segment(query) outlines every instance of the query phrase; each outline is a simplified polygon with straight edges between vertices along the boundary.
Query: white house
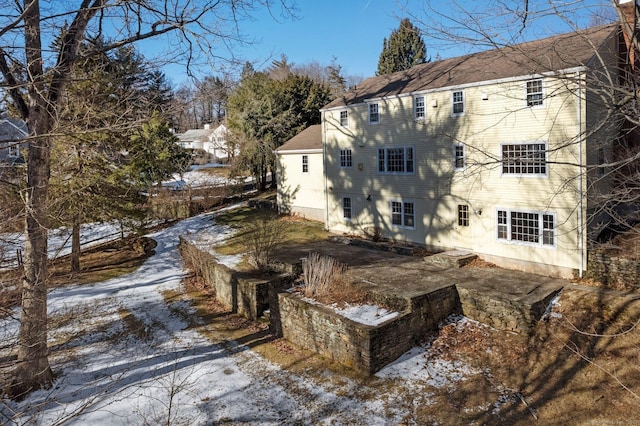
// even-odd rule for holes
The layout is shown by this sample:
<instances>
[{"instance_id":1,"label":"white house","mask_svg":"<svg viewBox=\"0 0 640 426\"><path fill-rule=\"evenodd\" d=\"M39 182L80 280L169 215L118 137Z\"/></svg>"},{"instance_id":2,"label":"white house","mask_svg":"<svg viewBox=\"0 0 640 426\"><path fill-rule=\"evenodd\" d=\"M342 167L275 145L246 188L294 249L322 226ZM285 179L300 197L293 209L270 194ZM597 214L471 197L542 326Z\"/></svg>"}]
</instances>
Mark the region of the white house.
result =
<instances>
[{"instance_id":1,"label":"white house","mask_svg":"<svg viewBox=\"0 0 640 426\"><path fill-rule=\"evenodd\" d=\"M613 146L628 142L619 122L609 116L612 105L604 105L603 93L622 81L621 76L637 70L620 59L629 58L619 25L613 24L522 44L424 64L397 73L370 78L323 108L321 129L306 130L277 151L279 171L278 202L282 210L324 212L325 228L338 233L362 233L376 229L385 237L416 243L433 250L459 249L474 252L489 261L505 267L567 277L586 270L588 234L598 229L600 199L613 186L612 170L605 165L615 154ZM315 170L319 145L295 144L294 140L308 131L321 134L323 174Z\"/></svg>"},{"instance_id":2,"label":"white house","mask_svg":"<svg viewBox=\"0 0 640 426\"><path fill-rule=\"evenodd\" d=\"M322 136L321 125L312 125L275 150L277 171L277 186L278 190L277 201L280 212L300 215L313 220L323 221L325 217L325 185L323 161Z\"/></svg>"},{"instance_id":3,"label":"white house","mask_svg":"<svg viewBox=\"0 0 640 426\"><path fill-rule=\"evenodd\" d=\"M24 121L4 116L0 116L0 163L3 165L11 165L25 161L21 152L28 147L24 140L28 135L28 128Z\"/></svg>"},{"instance_id":4,"label":"white house","mask_svg":"<svg viewBox=\"0 0 640 426\"><path fill-rule=\"evenodd\" d=\"M238 149L230 146L227 142L227 129L224 123L212 129L210 124L205 124L203 129L192 129L180 134L176 134L179 140L179 145L186 149L199 150L204 151L211 155L213 161L228 161L239 153Z\"/></svg>"}]
</instances>

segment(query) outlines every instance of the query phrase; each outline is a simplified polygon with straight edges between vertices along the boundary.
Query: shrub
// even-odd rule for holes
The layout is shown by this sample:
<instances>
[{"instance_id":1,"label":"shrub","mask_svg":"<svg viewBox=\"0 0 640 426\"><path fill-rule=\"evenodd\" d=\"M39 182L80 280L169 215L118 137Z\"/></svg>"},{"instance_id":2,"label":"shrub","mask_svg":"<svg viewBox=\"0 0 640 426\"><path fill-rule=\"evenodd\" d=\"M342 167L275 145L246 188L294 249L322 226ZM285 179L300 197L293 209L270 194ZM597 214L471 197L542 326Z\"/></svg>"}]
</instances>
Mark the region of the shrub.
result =
<instances>
[{"instance_id":1,"label":"shrub","mask_svg":"<svg viewBox=\"0 0 640 426\"><path fill-rule=\"evenodd\" d=\"M304 288L303 293L306 297L319 298L326 296L336 287L344 283L344 277L348 269L346 265L328 256L322 256L313 251L302 263Z\"/></svg>"},{"instance_id":2,"label":"shrub","mask_svg":"<svg viewBox=\"0 0 640 426\"><path fill-rule=\"evenodd\" d=\"M249 262L260 271L267 271L269 263L271 262L274 250L285 241L287 224L283 221L275 220L259 219L246 227L245 231L241 237L241 243L247 254Z\"/></svg>"}]
</instances>

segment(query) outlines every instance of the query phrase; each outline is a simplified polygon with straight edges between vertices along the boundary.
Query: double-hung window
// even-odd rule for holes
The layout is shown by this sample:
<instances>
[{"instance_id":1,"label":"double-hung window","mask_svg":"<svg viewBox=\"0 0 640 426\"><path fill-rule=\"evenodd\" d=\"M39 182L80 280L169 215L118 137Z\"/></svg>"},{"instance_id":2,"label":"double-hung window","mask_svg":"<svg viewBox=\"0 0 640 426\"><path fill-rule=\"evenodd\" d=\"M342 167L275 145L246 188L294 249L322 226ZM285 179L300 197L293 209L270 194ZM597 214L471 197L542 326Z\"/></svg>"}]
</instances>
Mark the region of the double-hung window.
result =
<instances>
[{"instance_id":1,"label":"double-hung window","mask_svg":"<svg viewBox=\"0 0 640 426\"><path fill-rule=\"evenodd\" d=\"M458 213L457 217L459 226L469 226L470 224L469 205L465 205L461 204L459 205L458 206Z\"/></svg>"},{"instance_id":2,"label":"double-hung window","mask_svg":"<svg viewBox=\"0 0 640 426\"><path fill-rule=\"evenodd\" d=\"M391 201L391 217L392 225L413 228L415 227L415 221L414 204L413 202Z\"/></svg>"},{"instance_id":3,"label":"double-hung window","mask_svg":"<svg viewBox=\"0 0 640 426\"><path fill-rule=\"evenodd\" d=\"M464 114L464 93L461 89L460 91L453 91L452 94L452 114L455 115L460 115Z\"/></svg>"},{"instance_id":4,"label":"double-hung window","mask_svg":"<svg viewBox=\"0 0 640 426\"><path fill-rule=\"evenodd\" d=\"M379 109L379 104L377 103L372 103L370 104L369 105L369 123L372 124L377 124L380 122Z\"/></svg>"},{"instance_id":5,"label":"double-hung window","mask_svg":"<svg viewBox=\"0 0 640 426\"><path fill-rule=\"evenodd\" d=\"M460 144L457 144L453 146L453 155L454 169L457 170L461 170L465 168L465 152L464 145Z\"/></svg>"},{"instance_id":6,"label":"double-hung window","mask_svg":"<svg viewBox=\"0 0 640 426\"><path fill-rule=\"evenodd\" d=\"M348 118L348 111L344 110L345 111L340 111L340 126L343 127L348 127L349 123Z\"/></svg>"},{"instance_id":7,"label":"double-hung window","mask_svg":"<svg viewBox=\"0 0 640 426\"><path fill-rule=\"evenodd\" d=\"M523 144L504 144L501 146L502 154L502 174L531 175L547 175L546 153L547 151L545 143L525 143Z\"/></svg>"},{"instance_id":8,"label":"double-hung window","mask_svg":"<svg viewBox=\"0 0 640 426\"><path fill-rule=\"evenodd\" d=\"M340 167L345 168L353 167L352 166L352 150L350 149L342 149L344 150L340 150Z\"/></svg>"},{"instance_id":9,"label":"double-hung window","mask_svg":"<svg viewBox=\"0 0 640 426\"><path fill-rule=\"evenodd\" d=\"M308 173L309 171L309 159L308 155L302 155L302 172L304 173Z\"/></svg>"},{"instance_id":10,"label":"double-hung window","mask_svg":"<svg viewBox=\"0 0 640 426\"><path fill-rule=\"evenodd\" d=\"M393 148L378 148L378 173L401 173L410 174L414 173L414 168L413 147L397 147Z\"/></svg>"},{"instance_id":11,"label":"double-hung window","mask_svg":"<svg viewBox=\"0 0 640 426\"><path fill-rule=\"evenodd\" d=\"M426 115L425 101L425 97L423 96L416 96L412 99L414 99L414 115L416 120L421 120L425 119Z\"/></svg>"},{"instance_id":12,"label":"double-hung window","mask_svg":"<svg viewBox=\"0 0 640 426\"><path fill-rule=\"evenodd\" d=\"M526 82L526 96L527 106L530 107L543 105L543 84L542 79L534 79Z\"/></svg>"},{"instance_id":13,"label":"double-hung window","mask_svg":"<svg viewBox=\"0 0 640 426\"><path fill-rule=\"evenodd\" d=\"M533 245L546 246L555 246L555 214L547 213L524 211L519 211L497 210L497 239Z\"/></svg>"},{"instance_id":14,"label":"double-hung window","mask_svg":"<svg viewBox=\"0 0 640 426\"><path fill-rule=\"evenodd\" d=\"M13 144L8 147L8 156L11 157L18 157L19 155L19 151L18 146L17 144Z\"/></svg>"},{"instance_id":15,"label":"double-hung window","mask_svg":"<svg viewBox=\"0 0 640 426\"><path fill-rule=\"evenodd\" d=\"M351 219L352 217L352 209L351 198L349 197L345 197L342 199L343 217L345 219Z\"/></svg>"}]
</instances>

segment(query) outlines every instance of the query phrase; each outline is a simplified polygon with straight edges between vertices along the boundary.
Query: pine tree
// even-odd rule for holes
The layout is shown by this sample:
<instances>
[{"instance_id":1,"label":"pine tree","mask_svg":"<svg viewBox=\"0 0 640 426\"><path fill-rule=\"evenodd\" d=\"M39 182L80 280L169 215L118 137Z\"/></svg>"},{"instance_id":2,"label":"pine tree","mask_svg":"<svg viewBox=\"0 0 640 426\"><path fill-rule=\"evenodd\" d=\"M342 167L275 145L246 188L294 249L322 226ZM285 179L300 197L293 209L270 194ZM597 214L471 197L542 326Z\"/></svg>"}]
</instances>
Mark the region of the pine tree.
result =
<instances>
[{"instance_id":1,"label":"pine tree","mask_svg":"<svg viewBox=\"0 0 640 426\"><path fill-rule=\"evenodd\" d=\"M393 30L388 40L385 38L383 42L383 48L379 58L378 67L375 75L382 75L408 69L416 65L427 62L426 57L426 47L418 28L413 25L408 18L402 20L398 29Z\"/></svg>"}]
</instances>

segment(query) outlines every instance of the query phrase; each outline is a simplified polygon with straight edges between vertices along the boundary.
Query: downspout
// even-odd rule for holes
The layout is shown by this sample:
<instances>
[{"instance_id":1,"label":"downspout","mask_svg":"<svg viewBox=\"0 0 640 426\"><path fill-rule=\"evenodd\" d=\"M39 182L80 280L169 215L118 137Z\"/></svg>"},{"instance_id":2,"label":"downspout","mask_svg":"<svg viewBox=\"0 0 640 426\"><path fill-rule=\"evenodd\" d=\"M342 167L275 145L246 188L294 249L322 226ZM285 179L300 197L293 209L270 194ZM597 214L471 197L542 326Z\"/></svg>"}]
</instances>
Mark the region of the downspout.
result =
<instances>
[{"instance_id":1,"label":"downspout","mask_svg":"<svg viewBox=\"0 0 640 426\"><path fill-rule=\"evenodd\" d=\"M326 122L324 118L326 112L321 112L321 121L322 125L321 130L321 134L323 154L323 172L324 184L325 218L325 230L329 230L329 214L328 195L327 160L326 127Z\"/></svg>"},{"instance_id":2,"label":"downspout","mask_svg":"<svg viewBox=\"0 0 640 426\"><path fill-rule=\"evenodd\" d=\"M580 259L579 277L582 278L585 264L584 242L583 211L584 204L583 181L586 176L586 170L583 169L583 137L582 102L582 88L583 82L581 77L583 73L578 72L578 104L579 150L579 175L578 188L579 192L578 197L579 206L577 214L578 216L578 247Z\"/></svg>"}]
</instances>

